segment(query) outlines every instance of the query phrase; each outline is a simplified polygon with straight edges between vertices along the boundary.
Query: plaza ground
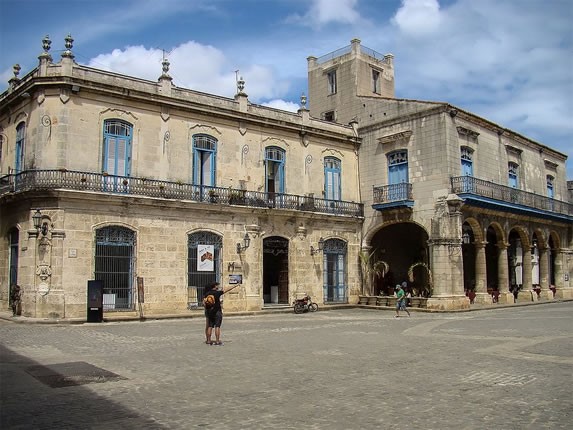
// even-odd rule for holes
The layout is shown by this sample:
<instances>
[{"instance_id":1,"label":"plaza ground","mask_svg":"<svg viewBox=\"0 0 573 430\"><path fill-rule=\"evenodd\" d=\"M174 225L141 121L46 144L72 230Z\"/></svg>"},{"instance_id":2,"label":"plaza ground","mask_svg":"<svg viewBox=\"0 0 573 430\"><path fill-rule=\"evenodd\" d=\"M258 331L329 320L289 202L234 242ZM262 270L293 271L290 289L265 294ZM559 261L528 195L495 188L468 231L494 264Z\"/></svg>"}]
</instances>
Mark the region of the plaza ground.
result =
<instances>
[{"instance_id":1,"label":"plaza ground","mask_svg":"<svg viewBox=\"0 0 573 430\"><path fill-rule=\"evenodd\" d=\"M395 318L391 310L357 308L322 311L310 314L270 313L253 316L226 316L223 325L223 346L205 346L203 318L75 324L20 324L0 319L0 428L6 429L334 429L566 429L573 420L573 302L552 303L452 313L412 312L412 317Z\"/></svg>"}]
</instances>

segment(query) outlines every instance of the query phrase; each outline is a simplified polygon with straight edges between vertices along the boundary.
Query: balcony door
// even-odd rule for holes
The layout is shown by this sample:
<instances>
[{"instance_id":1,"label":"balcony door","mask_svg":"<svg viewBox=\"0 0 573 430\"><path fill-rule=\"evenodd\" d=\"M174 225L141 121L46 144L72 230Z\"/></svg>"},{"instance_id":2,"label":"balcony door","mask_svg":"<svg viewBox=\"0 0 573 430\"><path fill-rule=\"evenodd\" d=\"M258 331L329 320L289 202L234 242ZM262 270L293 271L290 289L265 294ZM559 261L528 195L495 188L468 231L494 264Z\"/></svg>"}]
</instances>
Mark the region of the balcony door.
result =
<instances>
[{"instance_id":1,"label":"balcony door","mask_svg":"<svg viewBox=\"0 0 573 430\"><path fill-rule=\"evenodd\" d=\"M116 177L126 177L130 175L131 152L132 136L132 127L129 123L116 119L105 121L104 125L103 164L102 168L103 172L113 176L105 179L105 188L109 191L121 191L122 185L122 180Z\"/></svg>"}]
</instances>

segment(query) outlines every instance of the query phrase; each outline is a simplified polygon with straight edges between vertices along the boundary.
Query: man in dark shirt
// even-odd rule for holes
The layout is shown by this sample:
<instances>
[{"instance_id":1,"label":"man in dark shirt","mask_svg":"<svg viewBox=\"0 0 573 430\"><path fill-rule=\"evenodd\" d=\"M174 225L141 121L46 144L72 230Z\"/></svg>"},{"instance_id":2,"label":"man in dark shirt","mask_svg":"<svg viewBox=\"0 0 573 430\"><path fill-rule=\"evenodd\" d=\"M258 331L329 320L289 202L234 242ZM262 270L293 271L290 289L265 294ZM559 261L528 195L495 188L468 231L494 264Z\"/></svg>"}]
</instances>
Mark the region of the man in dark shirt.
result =
<instances>
[{"instance_id":1,"label":"man in dark shirt","mask_svg":"<svg viewBox=\"0 0 573 430\"><path fill-rule=\"evenodd\" d=\"M219 283L212 284L211 289L206 292L205 295L213 295L215 299L215 302L212 308L204 310L207 321L206 330L206 343L212 345L221 345L223 344L220 339L221 333L221 328L223 316L220 298L224 294L239 286L241 284L236 284L219 290ZM212 343L211 339L213 330L214 329L216 341Z\"/></svg>"}]
</instances>

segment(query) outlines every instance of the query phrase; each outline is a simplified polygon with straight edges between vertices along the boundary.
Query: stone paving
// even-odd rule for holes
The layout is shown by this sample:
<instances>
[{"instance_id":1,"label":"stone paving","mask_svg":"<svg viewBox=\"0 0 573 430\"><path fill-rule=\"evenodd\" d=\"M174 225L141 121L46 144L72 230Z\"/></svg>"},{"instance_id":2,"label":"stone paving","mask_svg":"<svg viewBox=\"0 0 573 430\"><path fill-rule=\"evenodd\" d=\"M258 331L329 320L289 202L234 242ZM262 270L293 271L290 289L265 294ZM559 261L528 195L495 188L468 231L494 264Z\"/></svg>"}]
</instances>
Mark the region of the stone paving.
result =
<instances>
[{"instance_id":1,"label":"stone paving","mask_svg":"<svg viewBox=\"0 0 573 430\"><path fill-rule=\"evenodd\" d=\"M394 318L392 311L354 308L303 314L286 313L225 317L223 328L224 346L205 346L203 318L155 321L70 324L21 324L0 320L0 429L23 429L383 429L566 429L573 423L573 301L461 313L412 313L412 317Z\"/></svg>"}]
</instances>

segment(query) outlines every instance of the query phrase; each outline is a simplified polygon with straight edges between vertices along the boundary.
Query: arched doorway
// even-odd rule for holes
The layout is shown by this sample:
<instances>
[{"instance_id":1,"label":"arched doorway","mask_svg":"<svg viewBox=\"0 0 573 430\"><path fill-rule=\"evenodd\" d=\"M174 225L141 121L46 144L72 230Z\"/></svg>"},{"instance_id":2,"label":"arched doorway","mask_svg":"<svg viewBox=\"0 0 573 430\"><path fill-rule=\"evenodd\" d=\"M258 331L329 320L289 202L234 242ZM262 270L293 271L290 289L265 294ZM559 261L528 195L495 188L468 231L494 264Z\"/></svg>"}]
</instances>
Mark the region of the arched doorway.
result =
<instances>
[{"instance_id":1,"label":"arched doorway","mask_svg":"<svg viewBox=\"0 0 573 430\"><path fill-rule=\"evenodd\" d=\"M109 226L96 230L95 236L96 243L95 256L95 268L94 279L103 281L103 310L133 310L135 305L134 277L135 269L134 265L135 259L135 245L136 241L135 232L122 226Z\"/></svg>"},{"instance_id":2,"label":"arched doorway","mask_svg":"<svg viewBox=\"0 0 573 430\"><path fill-rule=\"evenodd\" d=\"M263 239L263 296L264 304L289 304L289 292L288 287L289 283L288 252L289 243L288 239L276 236Z\"/></svg>"},{"instance_id":3,"label":"arched doorway","mask_svg":"<svg viewBox=\"0 0 573 430\"><path fill-rule=\"evenodd\" d=\"M476 285L476 265L475 263L476 259L475 236L472 228L468 222L464 222L462 226L462 245L464 288L465 292L471 291L475 291Z\"/></svg>"},{"instance_id":4,"label":"arched doorway","mask_svg":"<svg viewBox=\"0 0 573 430\"><path fill-rule=\"evenodd\" d=\"M427 270L422 266L418 266L414 271L414 282L409 282L408 272L410 267L416 263L422 263L429 268L428 249L428 234L422 227L417 224L409 222L404 222L387 225L374 234L370 242L376 259L386 261L389 269L383 278L376 280L375 294L386 295L392 295L396 284L406 281L413 294L418 295L428 288L428 281Z\"/></svg>"},{"instance_id":5,"label":"arched doorway","mask_svg":"<svg viewBox=\"0 0 573 430\"><path fill-rule=\"evenodd\" d=\"M205 290L207 286L215 282L221 282L221 252L223 244L222 237L215 233L207 231L199 231L188 235L188 260L187 264L188 270L188 308L194 308L202 305Z\"/></svg>"}]
</instances>

